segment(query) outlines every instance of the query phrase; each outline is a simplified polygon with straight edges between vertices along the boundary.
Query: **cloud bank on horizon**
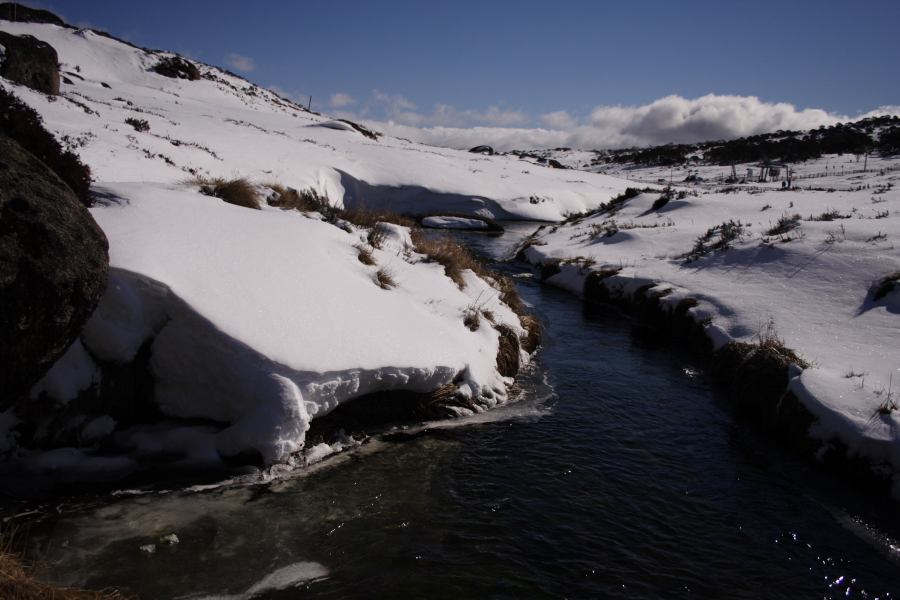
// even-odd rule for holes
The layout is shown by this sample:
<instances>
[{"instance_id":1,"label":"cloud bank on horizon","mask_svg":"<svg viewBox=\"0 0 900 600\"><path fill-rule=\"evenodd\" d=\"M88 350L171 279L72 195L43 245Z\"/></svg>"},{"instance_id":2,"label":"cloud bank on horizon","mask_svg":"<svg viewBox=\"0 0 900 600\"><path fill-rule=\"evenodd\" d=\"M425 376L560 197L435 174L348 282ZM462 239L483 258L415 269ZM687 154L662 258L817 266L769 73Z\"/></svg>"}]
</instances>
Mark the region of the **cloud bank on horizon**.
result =
<instances>
[{"instance_id":1,"label":"cloud bank on horizon","mask_svg":"<svg viewBox=\"0 0 900 600\"><path fill-rule=\"evenodd\" d=\"M815 108L799 109L790 103L765 101L753 96L707 94L693 99L670 95L641 106L598 106L586 117L579 118L565 111L550 112L538 117L539 127L525 126L531 119L523 111L493 106L483 110L458 110L448 105L438 104L429 112L418 111L415 104L402 96L376 90L369 101L356 112L338 111L338 116L360 119L389 134L433 145L463 149L486 143L500 150L564 147L587 149L601 149L729 139L781 130L804 130L872 116L900 115L900 106L884 106L860 115L842 115ZM348 108L348 103L331 101L332 109ZM344 95L337 93L333 99Z\"/></svg>"}]
</instances>

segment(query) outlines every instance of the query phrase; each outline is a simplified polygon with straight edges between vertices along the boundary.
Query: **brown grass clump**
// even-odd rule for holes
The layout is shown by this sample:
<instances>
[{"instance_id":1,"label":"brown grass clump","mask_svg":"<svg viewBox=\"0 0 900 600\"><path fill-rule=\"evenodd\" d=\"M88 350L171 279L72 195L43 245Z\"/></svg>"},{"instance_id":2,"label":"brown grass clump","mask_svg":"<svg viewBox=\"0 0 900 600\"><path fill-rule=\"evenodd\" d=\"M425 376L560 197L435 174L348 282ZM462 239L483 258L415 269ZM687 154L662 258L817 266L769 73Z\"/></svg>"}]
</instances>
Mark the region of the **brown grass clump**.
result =
<instances>
[{"instance_id":1,"label":"brown grass clump","mask_svg":"<svg viewBox=\"0 0 900 600\"><path fill-rule=\"evenodd\" d=\"M517 373L520 367L520 340L512 329L505 325L500 325L495 327L499 335L499 342L498 353L496 358L497 370L503 377L514 377Z\"/></svg>"},{"instance_id":2,"label":"brown grass clump","mask_svg":"<svg viewBox=\"0 0 900 600\"><path fill-rule=\"evenodd\" d=\"M383 289L391 289L397 286L397 283L390 271L384 268L380 268L376 274L376 283Z\"/></svg>"},{"instance_id":3,"label":"brown grass clump","mask_svg":"<svg viewBox=\"0 0 900 600\"><path fill-rule=\"evenodd\" d=\"M360 227L369 228L374 227L377 223L382 222L389 223L411 228L416 227L416 221L410 217L386 210L372 210L360 205L359 207L345 208L339 214L340 218Z\"/></svg>"},{"instance_id":4,"label":"brown grass clump","mask_svg":"<svg viewBox=\"0 0 900 600\"><path fill-rule=\"evenodd\" d=\"M246 178L237 178L229 180L222 178L207 178L199 177L193 182L200 185L200 193L218 198L230 204L255 209L260 209L259 201L253 185Z\"/></svg>"},{"instance_id":5,"label":"brown grass clump","mask_svg":"<svg viewBox=\"0 0 900 600\"><path fill-rule=\"evenodd\" d=\"M377 249L381 249L383 245L386 235L384 230L374 225L369 231L367 235L367 241L370 246Z\"/></svg>"},{"instance_id":6,"label":"brown grass clump","mask_svg":"<svg viewBox=\"0 0 900 600\"><path fill-rule=\"evenodd\" d=\"M13 549L13 544L10 537L4 537L0 542L0 597L4 600L127 600L128 597L117 591L111 590L90 591L71 588L64 588L56 587L37 581L34 577L34 568L23 561L21 557Z\"/></svg>"},{"instance_id":7,"label":"brown grass clump","mask_svg":"<svg viewBox=\"0 0 900 600\"><path fill-rule=\"evenodd\" d=\"M465 282L462 271L471 270L481 277L491 277L491 273L486 269L484 265L473 256L469 250L456 241L447 237L430 238L420 230L412 230L411 235L416 251L427 256L429 260L439 263L444 267L446 276L455 282L460 289L465 288Z\"/></svg>"},{"instance_id":8,"label":"brown grass clump","mask_svg":"<svg viewBox=\"0 0 900 600\"><path fill-rule=\"evenodd\" d=\"M327 198L322 197L314 189L308 189L300 191L291 187L287 187L277 183L268 183L266 186L272 189L274 193L267 199L267 203L272 206L286 210L296 210L302 212L322 212L323 207L328 205Z\"/></svg>"},{"instance_id":9,"label":"brown grass clump","mask_svg":"<svg viewBox=\"0 0 900 600\"><path fill-rule=\"evenodd\" d=\"M480 317L479 310L471 307L465 310L463 322L466 327L471 331L477 331L480 326Z\"/></svg>"},{"instance_id":10,"label":"brown grass clump","mask_svg":"<svg viewBox=\"0 0 900 600\"><path fill-rule=\"evenodd\" d=\"M358 252L357 259L363 264L369 266L374 266L376 263L372 253L372 249L361 244L355 246Z\"/></svg>"}]
</instances>

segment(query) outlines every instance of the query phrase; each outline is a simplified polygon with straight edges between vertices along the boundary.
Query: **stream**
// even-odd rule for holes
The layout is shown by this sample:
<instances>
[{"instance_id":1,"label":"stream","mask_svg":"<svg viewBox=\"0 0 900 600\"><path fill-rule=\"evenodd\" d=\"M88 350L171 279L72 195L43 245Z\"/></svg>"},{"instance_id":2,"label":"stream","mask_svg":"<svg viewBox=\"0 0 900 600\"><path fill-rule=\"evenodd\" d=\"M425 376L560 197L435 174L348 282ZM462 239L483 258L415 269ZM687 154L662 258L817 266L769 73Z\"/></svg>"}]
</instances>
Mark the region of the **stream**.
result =
<instances>
[{"instance_id":1,"label":"stream","mask_svg":"<svg viewBox=\"0 0 900 600\"><path fill-rule=\"evenodd\" d=\"M146 599L199 598L893 598L900 585L900 511L894 501L858 489L739 422L711 384L702 362L674 345L650 345L633 336L628 318L613 311L586 313L578 299L526 276L517 278L520 292L545 324L544 345L533 364L519 377L520 401L480 416L381 439L323 461L317 467L261 485L114 495L60 511L31 525L29 536L41 555L42 575L62 584L125 587ZM503 236L454 233L485 257L503 259L534 224L511 225ZM509 274L528 274L520 264L499 263ZM176 533L178 544L160 543L160 535Z\"/></svg>"}]
</instances>

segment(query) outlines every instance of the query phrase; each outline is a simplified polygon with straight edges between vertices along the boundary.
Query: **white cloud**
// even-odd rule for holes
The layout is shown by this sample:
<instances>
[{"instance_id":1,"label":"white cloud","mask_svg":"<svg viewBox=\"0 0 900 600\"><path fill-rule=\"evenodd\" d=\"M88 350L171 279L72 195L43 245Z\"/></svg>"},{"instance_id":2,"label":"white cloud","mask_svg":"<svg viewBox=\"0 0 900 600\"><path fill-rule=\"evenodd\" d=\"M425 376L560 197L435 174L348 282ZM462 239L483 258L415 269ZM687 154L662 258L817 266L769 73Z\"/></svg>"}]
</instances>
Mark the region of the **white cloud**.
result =
<instances>
[{"instance_id":1,"label":"white cloud","mask_svg":"<svg viewBox=\"0 0 900 600\"><path fill-rule=\"evenodd\" d=\"M813 108L798 109L793 104L765 102L756 97L711 94L693 99L672 95L641 106L597 106L587 118L580 120L563 110L540 115L541 128L521 127L529 121L525 113L492 107L484 111L459 110L447 105L437 105L431 112L423 113L410 110L385 111L382 116L371 115L368 120L373 126L391 134L434 145L463 148L486 144L505 150L567 146L588 149L616 148L671 143L684 143L733 138L780 130L802 130L866 117L900 113L899 106L883 106L862 115L848 116Z\"/></svg>"},{"instance_id":2,"label":"white cloud","mask_svg":"<svg viewBox=\"0 0 900 600\"><path fill-rule=\"evenodd\" d=\"M339 92L331 95L330 101L330 105L335 108L343 108L354 104L355 100L352 96L346 93Z\"/></svg>"},{"instance_id":3,"label":"white cloud","mask_svg":"<svg viewBox=\"0 0 900 600\"><path fill-rule=\"evenodd\" d=\"M576 119L566 111L562 110L543 114L540 118L541 123L546 127L550 129L570 130L576 126Z\"/></svg>"},{"instance_id":4,"label":"white cloud","mask_svg":"<svg viewBox=\"0 0 900 600\"><path fill-rule=\"evenodd\" d=\"M251 72L255 70L256 64L252 58L235 53L228 53L225 57L226 65L235 70L243 72Z\"/></svg>"}]
</instances>

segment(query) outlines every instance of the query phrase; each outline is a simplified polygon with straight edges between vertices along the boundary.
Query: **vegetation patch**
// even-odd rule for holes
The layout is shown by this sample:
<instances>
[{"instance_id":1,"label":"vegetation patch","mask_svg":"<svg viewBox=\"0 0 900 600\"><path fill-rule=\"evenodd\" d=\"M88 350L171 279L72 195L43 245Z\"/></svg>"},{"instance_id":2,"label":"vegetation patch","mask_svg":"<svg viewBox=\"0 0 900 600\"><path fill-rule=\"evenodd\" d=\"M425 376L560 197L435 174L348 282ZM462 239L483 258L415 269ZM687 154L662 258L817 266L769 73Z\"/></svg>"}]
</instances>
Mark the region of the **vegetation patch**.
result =
<instances>
[{"instance_id":1,"label":"vegetation patch","mask_svg":"<svg viewBox=\"0 0 900 600\"><path fill-rule=\"evenodd\" d=\"M134 130L138 132L146 132L150 130L150 125L146 120L130 117L125 119L125 123L133 127Z\"/></svg>"},{"instance_id":2,"label":"vegetation patch","mask_svg":"<svg viewBox=\"0 0 900 600\"><path fill-rule=\"evenodd\" d=\"M897 289L900 289L900 270L886 275L876 282L871 291L873 301L878 301L884 298L890 293Z\"/></svg>"},{"instance_id":3,"label":"vegetation patch","mask_svg":"<svg viewBox=\"0 0 900 600\"><path fill-rule=\"evenodd\" d=\"M746 233L746 227L738 221L730 220L709 229L695 240L694 247L686 254L682 257L688 262L692 262L706 255L715 251L723 251L729 249L735 241L738 241L744 237Z\"/></svg>"},{"instance_id":4,"label":"vegetation patch","mask_svg":"<svg viewBox=\"0 0 900 600\"><path fill-rule=\"evenodd\" d=\"M15 551L12 536L6 535L0 541L0 598L11 600L125 600L129 598L118 591L111 590L91 591L72 588L65 588L52 586L39 581L34 576L34 567L23 559L21 555Z\"/></svg>"},{"instance_id":5,"label":"vegetation patch","mask_svg":"<svg viewBox=\"0 0 900 600\"><path fill-rule=\"evenodd\" d=\"M498 372L505 377L513 377L518 373L520 366L520 340L514 331L509 327L505 325L494 326L499 335L498 340L499 344L496 362Z\"/></svg>"},{"instance_id":6,"label":"vegetation patch","mask_svg":"<svg viewBox=\"0 0 900 600\"><path fill-rule=\"evenodd\" d=\"M848 219L852 216L848 214L843 214L834 209L830 209L816 216L811 216L806 220L817 222L828 222L840 219Z\"/></svg>"},{"instance_id":7,"label":"vegetation patch","mask_svg":"<svg viewBox=\"0 0 900 600\"><path fill-rule=\"evenodd\" d=\"M425 235L421 230L415 229L410 232L416 252L425 255L429 260L443 265L446 276L455 282L461 290L466 286L462 273L466 270L470 270L482 277L489 277L490 273L482 263L474 257L468 249L455 240L447 236L433 237Z\"/></svg>"},{"instance_id":8,"label":"vegetation patch","mask_svg":"<svg viewBox=\"0 0 900 600\"><path fill-rule=\"evenodd\" d=\"M355 246L358 252L357 259L363 264L369 266L374 266L376 262L373 255L372 248L361 244Z\"/></svg>"},{"instance_id":9,"label":"vegetation patch","mask_svg":"<svg viewBox=\"0 0 900 600\"><path fill-rule=\"evenodd\" d=\"M370 139L377 141L382 134L369 129L355 122L351 121L347 119L336 119L339 121L351 126L355 130L364 136Z\"/></svg>"},{"instance_id":10,"label":"vegetation patch","mask_svg":"<svg viewBox=\"0 0 900 600\"><path fill-rule=\"evenodd\" d=\"M254 186L245 178L228 179L220 178L205 178L199 177L194 180L200 187L200 192L205 195L218 198L230 204L253 209L260 209L259 200Z\"/></svg>"},{"instance_id":11,"label":"vegetation patch","mask_svg":"<svg viewBox=\"0 0 900 600\"><path fill-rule=\"evenodd\" d=\"M388 290L397 286L397 283L392 273L387 268L381 268L376 273L376 283L383 289Z\"/></svg>"},{"instance_id":12,"label":"vegetation patch","mask_svg":"<svg viewBox=\"0 0 900 600\"><path fill-rule=\"evenodd\" d=\"M93 200L90 195L91 173L89 167L82 163L76 154L63 148L50 132L46 130L39 114L8 91L0 87L0 134L10 137L28 151L42 161L65 183L71 188L82 204L88 207L92 206Z\"/></svg>"}]
</instances>

